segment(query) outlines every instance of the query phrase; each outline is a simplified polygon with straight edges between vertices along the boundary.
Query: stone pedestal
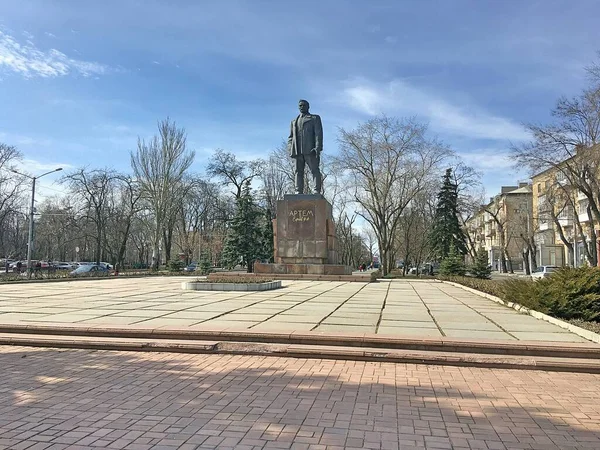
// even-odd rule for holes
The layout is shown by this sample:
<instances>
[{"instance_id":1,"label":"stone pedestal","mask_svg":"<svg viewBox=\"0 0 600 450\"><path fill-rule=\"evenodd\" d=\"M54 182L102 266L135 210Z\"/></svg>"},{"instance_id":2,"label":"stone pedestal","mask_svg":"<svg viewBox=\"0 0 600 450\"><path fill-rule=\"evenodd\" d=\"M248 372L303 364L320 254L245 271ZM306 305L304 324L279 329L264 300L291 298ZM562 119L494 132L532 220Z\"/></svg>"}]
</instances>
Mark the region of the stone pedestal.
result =
<instances>
[{"instance_id":1,"label":"stone pedestal","mask_svg":"<svg viewBox=\"0 0 600 450\"><path fill-rule=\"evenodd\" d=\"M277 203L277 218L273 220L274 238L274 254L275 264L269 264L255 263L254 268L255 273L289 274L349 275L353 270L349 267L338 264L337 257L336 238L331 205L322 195L287 195Z\"/></svg>"}]
</instances>

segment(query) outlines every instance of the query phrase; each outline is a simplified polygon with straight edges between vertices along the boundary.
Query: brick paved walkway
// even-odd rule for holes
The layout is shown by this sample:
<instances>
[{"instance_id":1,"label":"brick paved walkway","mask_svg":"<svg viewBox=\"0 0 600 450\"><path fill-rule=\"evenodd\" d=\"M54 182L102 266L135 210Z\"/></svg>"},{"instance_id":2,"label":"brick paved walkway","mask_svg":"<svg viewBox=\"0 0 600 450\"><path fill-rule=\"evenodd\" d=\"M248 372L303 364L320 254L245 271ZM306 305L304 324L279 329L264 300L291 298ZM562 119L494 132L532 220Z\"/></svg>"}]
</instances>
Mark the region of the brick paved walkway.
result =
<instances>
[{"instance_id":1,"label":"brick paved walkway","mask_svg":"<svg viewBox=\"0 0 600 450\"><path fill-rule=\"evenodd\" d=\"M269 357L166 354L0 347L0 449L78 449L102 447L120 449L263 449L271 448L320 449L362 448L379 449L413 448L444 449L600 449L600 375L484 369L343 361L291 359Z\"/></svg>"},{"instance_id":2,"label":"brick paved walkway","mask_svg":"<svg viewBox=\"0 0 600 450\"><path fill-rule=\"evenodd\" d=\"M384 281L370 284L358 283L303 281L284 281L285 288L266 292L218 292L182 291L180 282L191 278L172 277L150 278L98 280L35 284L0 284L0 323L75 323L88 325L139 326L146 328L170 327L200 329L221 329L267 331L309 331L356 334L366 333L402 337L441 337L489 340L524 340L578 342L589 341L555 325L531 317L454 286L435 282Z\"/></svg>"}]
</instances>

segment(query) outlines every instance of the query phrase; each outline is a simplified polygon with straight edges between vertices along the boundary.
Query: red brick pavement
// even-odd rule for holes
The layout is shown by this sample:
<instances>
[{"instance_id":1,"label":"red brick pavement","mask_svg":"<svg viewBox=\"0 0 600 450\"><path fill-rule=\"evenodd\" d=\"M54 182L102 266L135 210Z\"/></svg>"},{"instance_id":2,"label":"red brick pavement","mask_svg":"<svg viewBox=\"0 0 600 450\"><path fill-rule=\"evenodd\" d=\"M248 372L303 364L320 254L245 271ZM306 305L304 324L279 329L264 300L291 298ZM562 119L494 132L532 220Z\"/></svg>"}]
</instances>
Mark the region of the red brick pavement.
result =
<instances>
[{"instance_id":1,"label":"red brick pavement","mask_svg":"<svg viewBox=\"0 0 600 450\"><path fill-rule=\"evenodd\" d=\"M89 449L98 448L127 449L328 449L357 448L380 449L412 448L445 449L600 449L600 375L485 369L382 363L245 356L145 353L0 347L0 449Z\"/></svg>"}]
</instances>

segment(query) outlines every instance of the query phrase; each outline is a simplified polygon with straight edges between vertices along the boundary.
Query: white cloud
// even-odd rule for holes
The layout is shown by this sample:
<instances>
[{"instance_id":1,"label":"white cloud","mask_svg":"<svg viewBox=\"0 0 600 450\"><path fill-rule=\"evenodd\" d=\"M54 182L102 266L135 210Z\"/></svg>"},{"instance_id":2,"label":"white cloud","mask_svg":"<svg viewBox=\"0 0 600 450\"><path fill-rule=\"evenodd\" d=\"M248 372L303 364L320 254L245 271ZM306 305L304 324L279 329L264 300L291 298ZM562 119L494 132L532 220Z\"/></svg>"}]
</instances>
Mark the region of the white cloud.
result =
<instances>
[{"instance_id":1,"label":"white cloud","mask_svg":"<svg viewBox=\"0 0 600 450\"><path fill-rule=\"evenodd\" d=\"M469 104L461 105L455 105L440 96L413 86L402 80L394 80L388 83L378 84L362 79L347 83L343 89L342 98L345 103L356 110L372 115L383 113L389 113L405 115L416 115L429 121L432 128L435 132L444 133L478 139L508 140L519 141L530 138L522 126L507 118L496 116Z\"/></svg>"},{"instance_id":2,"label":"white cloud","mask_svg":"<svg viewBox=\"0 0 600 450\"><path fill-rule=\"evenodd\" d=\"M27 78L40 77L53 77L64 76L70 73L78 73L86 77L88 76L104 74L110 71L108 67L99 63L73 59L56 49L52 49L45 51L38 49L33 42L29 40L24 44L20 44L16 39L0 30L0 69L5 69L22 75Z\"/></svg>"},{"instance_id":3,"label":"white cloud","mask_svg":"<svg viewBox=\"0 0 600 450\"><path fill-rule=\"evenodd\" d=\"M385 38L385 42L389 44L394 44L398 42L398 38L395 36L386 36Z\"/></svg>"},{"instance_id":4,"label":"white cloud","mask_svg":"<svg viewBox=\"0 0 600 450\"><path fill-rule=\"evenodd\" d=\"M49 37L54 38L56 38L56 35L52 34L54 33L49 32L45 32L44 34Z\"/></svg>"},{"instance_id":5,"label":"white cloud","mask_svg":"<svg viewBox=\"0 0 600 450\"><path fill-rule=\"evenodd\" d=\"M62 162L42 162L37 160L31 159L24 159L18 164L17 164L20 169L17 169L33 175L34 177L43 173L51 171L57 168L62 168L64 173L65 170L73 169L75 167L70 164ZM59 172L60 176L63 174Z\"/></svg>"},{"instance_id":6,"label":"white cloud","mask_svg":"<svg viewBox=\"0 0 600 450\"><path fill-rule=\"evenodd\" d=\"M514 169L515 163L508 152L491 148L486 149L482 149L475 152L460 152L456 155L461 158L466 164L478 170L487 172L492 171L504 171Z\"/></svg>"}]
</instances>

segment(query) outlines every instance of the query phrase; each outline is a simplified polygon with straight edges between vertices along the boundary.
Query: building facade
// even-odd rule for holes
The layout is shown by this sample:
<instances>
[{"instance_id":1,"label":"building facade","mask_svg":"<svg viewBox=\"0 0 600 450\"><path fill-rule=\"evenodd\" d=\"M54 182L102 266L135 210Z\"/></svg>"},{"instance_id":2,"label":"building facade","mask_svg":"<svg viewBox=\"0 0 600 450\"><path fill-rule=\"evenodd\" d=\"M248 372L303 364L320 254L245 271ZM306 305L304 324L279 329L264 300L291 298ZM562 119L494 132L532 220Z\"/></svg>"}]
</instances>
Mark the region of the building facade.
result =
<instances>
[{"instance_id":1,"label":"building facade","mask_svg":"<svg viewBox=\"0 0 600 450\"><path fill-rule=\"evenodd\" d=\"M533 176L533 201L535 236L538 254L538 264L577 267L588 263L594 259L590 252L598 254L598 248L594 248L592 241L592 234L594 230L599 233L599 228L590 210L588 198L573 185L569 177L570 173L566 166L571 161L565 161L565 165L551 168Z\"/></svg>"},{"instance_id":2,"label":"building facade","mask_svg":"<svg viewBox=\"0 0 600 450\"><path fill-rule=\"evenodd\" d=\"M532 247L528 243L533 239L533 223L532 186L527 183L519 183L519 186L503 186L500 193L490 199L488 203L482 206L473 217L467 220L465 228L470 247L474 249L483 248L488 252L488 260L493 270L502 271L522 271L531 260L530 252ZM503 260L506 262L504 267Z\"/></svg>"}]
</instances>

